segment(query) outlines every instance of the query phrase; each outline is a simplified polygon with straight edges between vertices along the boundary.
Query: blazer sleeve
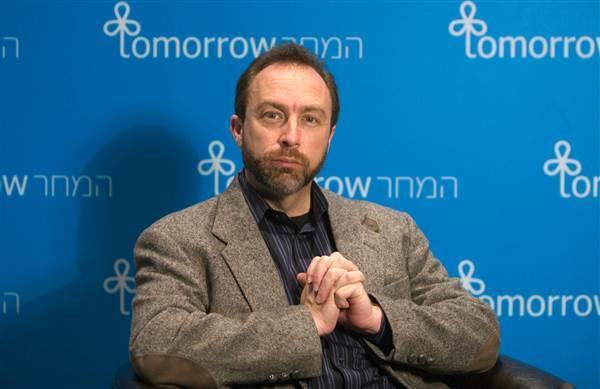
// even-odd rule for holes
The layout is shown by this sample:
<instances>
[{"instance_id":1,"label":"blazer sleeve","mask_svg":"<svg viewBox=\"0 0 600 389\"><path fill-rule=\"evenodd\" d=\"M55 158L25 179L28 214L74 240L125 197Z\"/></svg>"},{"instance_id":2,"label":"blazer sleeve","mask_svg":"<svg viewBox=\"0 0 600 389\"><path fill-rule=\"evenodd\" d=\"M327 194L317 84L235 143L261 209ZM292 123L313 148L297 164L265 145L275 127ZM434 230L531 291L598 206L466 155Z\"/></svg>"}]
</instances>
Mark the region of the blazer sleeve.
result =
<instances>
[{"instance_id":1,"label":"blazer sleeve","mask_svg":"<svg viewBox=\"0 0 600 389\"><path fill-rule=\"evenodd\" d=\"M392 331L393 347L391 351L386 353L373 343L366 340L367 345L383 363L409 365L422 370L437 374L452 374L473 373L487 371L493 367L497 359L499 347L499 325L495 314L489 306L482 301L470 296L457 279L448 277L448 273L439 260L434 257L429 247L429 243L412 218L406 214L402 214L406 219L408 226L408 247L400 255L405 255L408 277L403 277L384 287L382 292L370 293L371 297L377 301L386 315ZM385 293L386 288L397 293Z\"/></svg>"},{"instance_id":2,"label":"blazer sleeve","mask_svg":"<svg viewBox=\"0 0 600 389\"><path fill-rule=\"evenodd\" d=\"M192 259L175 239L164 232L151 227L142 233L135 246L137 293L133 303L131 332L129 350L133 368L142 379L154 385L172 385L190 388L214 388L228 385L283 381L321 375L322 363L321 344L314 322L307 308L303 305L285 306L273 311L245 312L229 316L210 312L206 269L206 263L196 258Z\"/></svg>"}]
</instances>

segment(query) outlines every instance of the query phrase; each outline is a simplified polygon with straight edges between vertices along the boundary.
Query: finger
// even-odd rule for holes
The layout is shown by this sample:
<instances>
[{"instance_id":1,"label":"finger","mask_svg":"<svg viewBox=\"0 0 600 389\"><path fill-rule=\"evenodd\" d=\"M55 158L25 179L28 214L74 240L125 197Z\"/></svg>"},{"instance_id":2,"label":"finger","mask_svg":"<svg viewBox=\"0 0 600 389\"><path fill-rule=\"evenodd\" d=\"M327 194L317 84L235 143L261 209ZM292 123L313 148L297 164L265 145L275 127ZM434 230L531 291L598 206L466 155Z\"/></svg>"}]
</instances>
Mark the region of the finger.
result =
<instances>
[{"instance_id":1,"label":"finger","mask_svg":"<svg viewBox=\"0 0 600 389\"><path fill-rule=\"evenodd\" d=\"M330 268L324 276L318 291L316 299L317 303L322 303L326 301L330 296L336 283L347 271L342 269L336 268Z\"/></svg>"},{"instance_id":2,"label":"finger","mask_svg":"<svg viewBox=\"0 0 600 389\"><path fill-rule=\"evenodd\" d=\"M362 296L363 291L364 293L364 288L363 284L359 282L360 283L355 283L344 286L336 290L334 294L335 299L343 300L347 300L351 305L351 300Z\"/></svg>"},{"instance_id":3,"label":"finger","mask_svg":"<svg viewBox=\"0 0 600 389\"><path fill-rule=\"evenodd\" d=\"M346 285L364 281L365 277L362 272L358 271L349 272L343 269L331 267L321 282L321 286L317 295L317 303L322 304L328 299L332 292Z\"/></svg>"},{"instance_id":4,"label":"finger","mask_svg":"<svg viewBox=\"0 0 600 389\"><path fill-rule=\"evenodd\" d=\"M349 284L356 283L364 283L365 277L363 273L357 270L353 271L346 272L337 280L334 286L335 290L336 290Z\"/></svg>"},{"instance_id":5,"label":"finger","mask_svg":"<svg viewBox=\"0 0 600 389\"><path fill-rule=\"evenodd\" d=\"M310 306L316 305L314 292L312 288L312 284L307 284L307 285L303 290L301 297L301 301L303 304L307 304Z\"/></svg>"},{"instance_id":6,"label":"finger","mask_svg":"<svg viewBox=\"0 0 600 389\"><path fill-rule=\"evenodd\" d=\"M342 268L346 270L351 271L359 270L357 266L352 262L347 259L340 253L336 251L337 252L333 252L330 256L334 261L334 266Z\"/></svg>"},{"instance_id":7,"label":"finger","mask_svg":"<svg viewBox=\"0 0 600 389\"><path fill-rule=\"evenodd\" d=\"M309 278L310 277L314 286L315 292L318 292L321 287L321 283L323 278L332 265L333 263L329 256L321 256L317 262L313 270L312 274L309 274Z\"/></svg>"},{"instance_id":8,"label":"finger","mask_svg":"<svg viewBox=\"0 0 600 389\"><path fill-rule=\"evenodd\" d=\"M315 292L317 292L321 287L322 278L329 269L333 267L344 269L348 271L357 271L358 267L353 263L345 258L337 251L328 256L320 256L313 258L307 270L308 282L314 284Z\"/></svg>"},{"instance_id":9,"label":"finger","mask_svg":"<svg viewBox=\"0 0 600 389\"><path fill-rule=\"evenodd\" d=\"M340 309L345 309L349 308L350 305L348 301L347 300L337 296L334 293L334 300L336 304L336 306Z\"/></svg>"},{"instance_id":10,"label":"finger","mask_svg":"<svg viewBox=\"0 0 600 389\"><path fill-rule=\"evenodd\" d=\"M297 279L300 284L301 287L303 287L306 285L307 281L307 274L303 272L297 274Z\"/></svg>"},{"instance_id":11,"label":"finger","mask_svg":"<svg viewBox=\"0 0 600 389\"><path fill-rule=\"evenodd\" d=\"M320 256L317 256L313 258L306 271L307 277L307 281L310 285L312 282L312 276L311 276L317 263L320 259Z\"/></svg>"},{"instance_id":12,"label":"finger","mask_svg":"<svg viewBox=\"0 0 600 389\"><path fill-rule=\"evenodd\" d=\"M365 279L364 274L359 271L351 271L344 274L338 279L334 287L336 291L344 286L349 285L355 283L364 283ZM339 309L344 309L349 308L350 304L347 299L342 297L336 293L334 293L334 299Z\"/></svg>"},{"instance_id":13,"label":"finger","mask_svg":"<svg viewBox=\"0 0 600 389\"><path fill-rule=\"evenodd\" d=\"M334 252L331 256L322 256L314 268L311 278L315 286L315 291L320 291L322 287L323 278L330 269L337 268L349 271L358 271L358 268L351 262L347 260L338 252ZM324 302L329 297L330 291L329 286L319 300Z\"/></svg>"}]
</instances>

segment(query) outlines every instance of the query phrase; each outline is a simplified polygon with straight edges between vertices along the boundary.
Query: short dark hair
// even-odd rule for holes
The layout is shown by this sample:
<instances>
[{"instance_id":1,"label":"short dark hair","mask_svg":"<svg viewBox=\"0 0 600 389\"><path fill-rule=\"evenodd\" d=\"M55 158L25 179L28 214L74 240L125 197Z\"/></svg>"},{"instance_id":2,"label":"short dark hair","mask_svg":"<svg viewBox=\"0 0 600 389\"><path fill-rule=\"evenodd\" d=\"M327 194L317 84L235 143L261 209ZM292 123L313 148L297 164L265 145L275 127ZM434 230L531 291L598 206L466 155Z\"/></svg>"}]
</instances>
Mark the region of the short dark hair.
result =
<instances>
[{"instance_id":1,"label":"short dark hair","mask_svg":"<svg viewBox=\"0 0 600 389\"><path fill-rule=\"evenodd\" d=\"M257 57L248 67L240 77L237 83L234 107L234 113L244 121L246 109L248 101L248 90L251 83L258 73L270 65L278 63L284 63L302 65L308 66L316 71L324 81L330 93L332 105L331 120L331 128L337 123L340 108L337 87L333 75L327 70L323 61L304 47L294 43L287 43L276 46Z\"/></svg>"}]
</instances>

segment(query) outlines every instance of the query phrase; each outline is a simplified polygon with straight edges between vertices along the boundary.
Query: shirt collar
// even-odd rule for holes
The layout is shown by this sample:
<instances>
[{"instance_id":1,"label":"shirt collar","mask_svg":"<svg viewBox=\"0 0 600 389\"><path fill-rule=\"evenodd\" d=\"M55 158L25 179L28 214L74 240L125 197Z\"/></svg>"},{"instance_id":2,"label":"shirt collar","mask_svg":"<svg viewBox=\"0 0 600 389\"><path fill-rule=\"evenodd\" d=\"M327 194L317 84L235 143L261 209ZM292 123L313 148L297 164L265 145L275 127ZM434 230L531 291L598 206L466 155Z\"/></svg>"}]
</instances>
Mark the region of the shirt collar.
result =
<instances>
[{"instance_id":1,"label":"shirt collar","mask_svg":"<svg viewBox=\"0 0 600 389\"><path fill-rule=\"evenodd\" d=\"M238 174L238 180L242 191L257 224L260 224L267 212L279 212L272 209L264 199L248 182L244 173L246 169L242 169ZM323 193L314 180L311 182L311 202L310 211L315 222L319 221L328 210L328 203Z\"/></svg>"}]
</instances>

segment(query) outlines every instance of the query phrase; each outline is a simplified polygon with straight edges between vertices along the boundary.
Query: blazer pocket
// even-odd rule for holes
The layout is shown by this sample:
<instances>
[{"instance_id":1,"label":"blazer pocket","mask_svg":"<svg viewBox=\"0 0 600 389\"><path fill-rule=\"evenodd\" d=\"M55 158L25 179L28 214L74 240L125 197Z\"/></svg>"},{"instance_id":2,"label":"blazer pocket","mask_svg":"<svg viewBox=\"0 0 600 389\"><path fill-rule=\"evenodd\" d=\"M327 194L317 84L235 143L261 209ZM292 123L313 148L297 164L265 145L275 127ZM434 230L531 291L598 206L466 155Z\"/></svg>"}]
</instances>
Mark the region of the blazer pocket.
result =
<instances>
[{"instance_id":1,"label":"blazer pocket","mask_svg":"<svg viewBox=\"0 0 600 389\"><path fill-rule=\"evenodd\" d=\"M383 286L382 290L383 294L390 298L397 299L411 299L410 281L408 276L392 282Z\"/></svg>"}]
</instances>

